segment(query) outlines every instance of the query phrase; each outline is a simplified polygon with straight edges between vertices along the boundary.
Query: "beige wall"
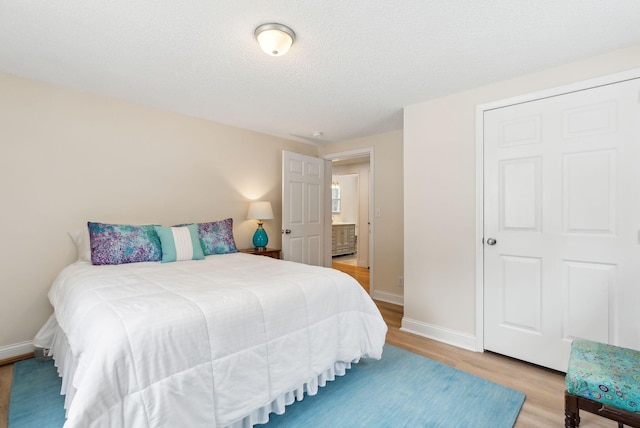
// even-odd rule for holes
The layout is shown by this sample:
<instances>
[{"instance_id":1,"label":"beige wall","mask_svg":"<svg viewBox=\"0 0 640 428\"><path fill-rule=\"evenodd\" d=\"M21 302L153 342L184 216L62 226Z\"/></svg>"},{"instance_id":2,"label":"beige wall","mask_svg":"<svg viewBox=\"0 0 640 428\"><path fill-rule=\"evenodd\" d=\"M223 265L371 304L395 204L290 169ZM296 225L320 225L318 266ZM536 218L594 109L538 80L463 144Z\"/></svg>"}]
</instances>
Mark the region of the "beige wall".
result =
<instances>
[{"instance_id":1,"label":"beige wall","mask_svg":"<svg viewBox=\"0 0 640 428\"><path fill-rule=\"evenodd\" d=\"M282 149L316 156L316 147L110 99L87 94L0 73L0 232L2 239L0 250L0 348L30 341L52 311L46 295L52 281L59 270L77 257L67 232L92 221L138 224L151 222L169 225L181 222L209 221L230 217L234 218L234 233L238 247L249 247L256 222L245 220L249 199L266 199L272 201L275 219L264 223L273 246L280 246L281 154Z\"/></svg>"},{"instance_id":2,"label":"beige wall","mask_svg":"<svg viewBox=\"0 0 640 428\"><path fill-rule=\"evenodd\" d=\"M319 155L346 152L358 149L373 148L374 152L373 161L374 210L380 209L381 216L372 218L374 228L373 281L374 298L395 302L402 302L403 288L398 285L398 276L403 276L403 186L402 143L403 134L401 130L327 145L319 147Z\"/></svg>"},{"instance_id":3,"label":"beige wall","mask_svg":"<svg viewBox=\"0 0 640 428\"><path fill-rule=\"evenodd\" d=\"M405 307L403 325L407 324L427 335L462 342L475 336L475 251L476 191L475 187L476 161L475 109L477 105L613 73L640 68L640 45L627 49L554 68L407 107L404 118L404 197Z\"/></svg>"}]
</instances>

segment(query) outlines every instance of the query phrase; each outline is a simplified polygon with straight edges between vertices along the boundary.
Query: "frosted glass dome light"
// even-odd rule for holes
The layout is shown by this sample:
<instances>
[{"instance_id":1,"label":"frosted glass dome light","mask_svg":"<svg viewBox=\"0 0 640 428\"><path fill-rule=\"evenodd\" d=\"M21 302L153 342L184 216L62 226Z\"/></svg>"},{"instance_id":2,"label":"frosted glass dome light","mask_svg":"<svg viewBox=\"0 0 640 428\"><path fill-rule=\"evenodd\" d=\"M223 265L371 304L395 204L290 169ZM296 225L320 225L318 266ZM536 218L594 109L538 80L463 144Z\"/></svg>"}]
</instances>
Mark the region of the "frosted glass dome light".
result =
<instances>
[{"instance_id":1,"label":"frosted glass dome light","mask_svg":"<svg viewBox=\"0 0 640 428\"><path fill-rule=\"evenodd\" d=\"M255 36L263 51L269 55L274 56L281 56L287 53L295 40L295 34L292 29L281 24L273 23L260 25L255 31Z\"/></svg>"}]
</instances>

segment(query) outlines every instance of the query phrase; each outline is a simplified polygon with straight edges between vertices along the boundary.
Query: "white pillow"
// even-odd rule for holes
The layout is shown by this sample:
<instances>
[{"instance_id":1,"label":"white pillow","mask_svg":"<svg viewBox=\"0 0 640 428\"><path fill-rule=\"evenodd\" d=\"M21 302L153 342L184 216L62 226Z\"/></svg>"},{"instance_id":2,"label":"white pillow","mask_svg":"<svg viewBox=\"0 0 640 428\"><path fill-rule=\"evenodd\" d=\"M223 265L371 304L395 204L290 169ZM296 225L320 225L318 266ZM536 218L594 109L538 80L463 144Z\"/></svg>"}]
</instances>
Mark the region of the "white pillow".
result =
<instances>
[{"instance_id":1,"label":"white pillow","mask_svg":"<svg viewBox=\"0 0 640 428\"><path fill-rule=\"evenodd\" d=\"M68 232L76 247L78 258L78 260L91 262L91 257L90 238L88 230L88 226L83 228L81 228Z\"/></svg>"}]
</instances>

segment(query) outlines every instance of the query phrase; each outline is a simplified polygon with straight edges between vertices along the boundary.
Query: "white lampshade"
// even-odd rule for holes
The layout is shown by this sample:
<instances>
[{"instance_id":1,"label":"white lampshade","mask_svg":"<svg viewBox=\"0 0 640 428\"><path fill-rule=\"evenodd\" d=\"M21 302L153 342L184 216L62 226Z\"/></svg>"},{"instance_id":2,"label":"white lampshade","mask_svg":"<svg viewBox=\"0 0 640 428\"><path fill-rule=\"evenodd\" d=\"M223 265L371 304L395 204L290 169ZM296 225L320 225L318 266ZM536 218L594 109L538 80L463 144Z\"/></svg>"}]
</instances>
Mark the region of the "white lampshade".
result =
<instances>
[{"instance_id":1,"label":"white lampshade","mask_svg":"<svg viewBox=\"0 0 640 428\"><path fill-rule=\"evenodd\" d=\"M255 201L250 203L247 215L247 219L251 219L264 220L273 219L273 213L271 203L268 201Z\"/></svg>"},{"instance_id":2,"label":"white lampshade","mask_svg":"<svg viewBox=\"0 0 640 428\"><path fill-rule=\"evenodd\" d=\"M271 23L261 25L255 29L255 36L263 51L269 55L274 56L281 56L287 53L295 39L295 33L290 28L280 24Z\"/></svg>"}]
</instances>

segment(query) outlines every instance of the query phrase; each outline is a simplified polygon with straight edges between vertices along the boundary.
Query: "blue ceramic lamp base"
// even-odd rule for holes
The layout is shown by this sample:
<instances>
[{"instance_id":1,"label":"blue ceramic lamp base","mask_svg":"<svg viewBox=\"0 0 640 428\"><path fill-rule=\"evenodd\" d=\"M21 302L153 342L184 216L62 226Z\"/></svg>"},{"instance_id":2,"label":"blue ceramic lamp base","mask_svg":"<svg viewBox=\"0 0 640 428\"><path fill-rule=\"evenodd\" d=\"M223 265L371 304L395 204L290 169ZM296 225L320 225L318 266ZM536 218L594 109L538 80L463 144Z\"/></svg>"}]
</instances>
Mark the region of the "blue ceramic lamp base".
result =
<instances>
[{"instance_id":1,"label":"blue ceramic lamp base","mask_svg":"<svg viewBox=\"0 0 640 428\"><path fill-rule=\"evenodd\" d=\"M262 249L266 248L268 241L268 237L265 230L263 228L261 223L259 223L257 229L254 234L253 239L253 243L254 247L258 249Z\"/></svg>"}]
</instances>

